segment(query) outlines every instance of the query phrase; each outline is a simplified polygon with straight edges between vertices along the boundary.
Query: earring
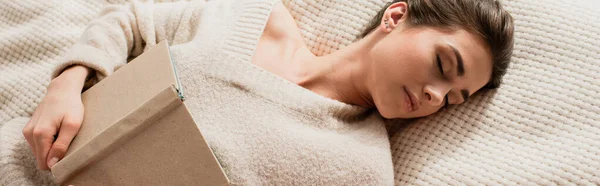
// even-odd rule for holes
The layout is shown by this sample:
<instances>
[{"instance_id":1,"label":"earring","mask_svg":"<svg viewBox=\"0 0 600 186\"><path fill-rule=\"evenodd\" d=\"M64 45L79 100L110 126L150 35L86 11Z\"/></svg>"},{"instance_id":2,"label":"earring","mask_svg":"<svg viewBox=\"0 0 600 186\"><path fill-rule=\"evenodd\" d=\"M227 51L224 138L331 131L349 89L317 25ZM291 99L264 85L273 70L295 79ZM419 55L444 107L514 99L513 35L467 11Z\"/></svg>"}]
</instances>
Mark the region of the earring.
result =
<instances>
[{"instance_id":1,"label":"earring","mask_svg":"<svg viewBox=\"0 0 600 186\"><path fill-rule=\"evenodd\" d=\"M389 29L389 25L387 17L384 21L386 29Z\"/></svg>"}]
</instances>

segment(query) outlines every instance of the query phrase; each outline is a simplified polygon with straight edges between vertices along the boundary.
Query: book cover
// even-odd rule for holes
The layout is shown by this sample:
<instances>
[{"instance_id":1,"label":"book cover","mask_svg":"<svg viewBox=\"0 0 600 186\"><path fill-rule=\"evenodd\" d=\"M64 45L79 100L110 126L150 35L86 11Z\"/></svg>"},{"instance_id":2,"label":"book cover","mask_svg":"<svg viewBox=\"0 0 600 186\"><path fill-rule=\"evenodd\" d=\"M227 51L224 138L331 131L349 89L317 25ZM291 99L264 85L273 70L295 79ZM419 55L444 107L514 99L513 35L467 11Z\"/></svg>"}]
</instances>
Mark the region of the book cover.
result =
<instances>
[{"instance_id":1,"label":"book cover","mask_svg":"<svg viewBox=\"0 0 600 186\"><path fill-rule=\"evenodd\" d=\"M182 88L166 42L161 42L139 56L83 93L82 98L85 110L83 122L79 132L72 142L64 158L51 168L52 174L61 185L228 185L229 181L186 107Z\"/></svg>"}]
</instances>

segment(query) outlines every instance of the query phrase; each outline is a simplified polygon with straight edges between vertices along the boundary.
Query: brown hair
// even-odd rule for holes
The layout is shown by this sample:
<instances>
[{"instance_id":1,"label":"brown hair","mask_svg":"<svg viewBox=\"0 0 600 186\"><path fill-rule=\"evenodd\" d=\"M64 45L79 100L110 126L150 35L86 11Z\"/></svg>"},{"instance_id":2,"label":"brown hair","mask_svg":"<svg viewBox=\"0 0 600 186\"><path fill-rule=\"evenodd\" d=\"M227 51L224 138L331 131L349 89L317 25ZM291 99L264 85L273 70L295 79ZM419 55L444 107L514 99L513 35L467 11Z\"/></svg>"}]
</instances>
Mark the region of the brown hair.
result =
<instances>
[{"instance_id":1,"label":"brown hair","mask_svg":"<svg viewBox=\"0 0 600 186\"><path fill-rule=\"evenodd\" d=\"M361 36L364 37L377 27L379 26L385 10L392 4L398 2L406 2L408 6L407 20L411 26L430 26L444 28L460 28L465 29L481 36L491 49L493 64L492 76L490 81L483 87L489 89L497 88L501 84L501 80L504 75L509 64L513 48L513 35L514 31L513 20L510 14L503 8L498 0L395 0L386 4L371 21Z\"/></svg>"}]
</instances>

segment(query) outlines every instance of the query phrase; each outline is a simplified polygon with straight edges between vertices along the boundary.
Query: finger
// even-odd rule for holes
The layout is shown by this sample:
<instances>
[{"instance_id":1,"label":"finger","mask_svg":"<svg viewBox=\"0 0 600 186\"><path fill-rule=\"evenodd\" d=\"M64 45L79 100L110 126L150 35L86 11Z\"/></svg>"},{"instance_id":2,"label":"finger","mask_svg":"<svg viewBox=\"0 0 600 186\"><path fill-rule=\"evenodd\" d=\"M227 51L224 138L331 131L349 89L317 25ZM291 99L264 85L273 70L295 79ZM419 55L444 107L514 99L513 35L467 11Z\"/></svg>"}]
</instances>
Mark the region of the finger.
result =
<instances>
[{"instance_id":1,"label":"finger","mask_svg":"<svg viewBox=\"0 0 600 186\"><path fill-rule=\"evenodd\" d=\"M47 158L47 165L51 168L59 161L64 157L73 139L78 132L81 125L81 121L64 120L61 124L61 127L58 134L58 138L56 140L52 145Z\"/></svg>"},{"instance_id":2,"label":"finger","mask_svg":"<svg viewBox=\"0 0 600 186\"><path fill-rule=\"evenodd\" d=\"M36 153L35 144L33 136L33 130L35 127L38 121L40 113L38 112L43 109L44 105L43 103L40 103L36 109L35 110L30 120L26 125L23 130L23 134L30 147L31 151L32 149L32 153L35 157Z\"/></svg>"},{"instance_id":3,"label":"finger","mask_svg":"<svg viewBox=\"0 0 600 186\"><path fill-rule=\"evenodd\" d=\"M54 140L54 139L53 135L56 134L57 130L54 124L43 125L42 123L38 123L38 125L34 128L33 133L34 137L33 137L36 150L36 159L38 163L38 168L42 170L47 170L48 168L46 160L47 159L47 155L52 144Z\"/></svg>"},{"instance_id":4,"label":"finger","mask_svg":"<svg viewBox=\"0 0 600 186\"><path fill-rule=\"evenodd\" d=\"M23 135L25 138L29 146L33 153L34 155L35 153L35 148L34 143L32 138L33 134L34 122L34 117L32 117L23 129Z\"/></svg>"}]
</instances>

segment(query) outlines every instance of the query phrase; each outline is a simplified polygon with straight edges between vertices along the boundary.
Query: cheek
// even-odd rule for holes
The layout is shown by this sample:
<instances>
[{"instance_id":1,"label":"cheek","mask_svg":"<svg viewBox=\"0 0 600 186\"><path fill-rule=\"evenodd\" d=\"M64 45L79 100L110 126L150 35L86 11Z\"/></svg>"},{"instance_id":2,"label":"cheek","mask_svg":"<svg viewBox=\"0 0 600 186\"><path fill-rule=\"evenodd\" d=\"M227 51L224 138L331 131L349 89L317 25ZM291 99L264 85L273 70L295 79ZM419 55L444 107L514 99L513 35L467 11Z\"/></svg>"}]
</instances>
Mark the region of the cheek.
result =
<instances>
[{"instance_id":1,"label":"cheek","mask_svg":"<svg viewBox=\"0 0 600 186\"><path fill-rule=\"evenodd\" d=\"M409 42L402 43L400 42L393 43L391 42L375 47L376 56L374 62L375 67L373 73L375 94L373 93L374 102L381 115L387 118L411 118L429 115L438 109L427 109L429 110L420 109L416 112L411 113L407 113L404 107L403 86L406 86L420 93L422 88L426 82L430 79L432 75L430 58L433 53L433 47L427 47L426 43L415 40L408 40Z\"/></svg>"},{"instance_id":2,"label":"cheek","mask_svg":"<svg viewBox=\"0 0 600 186\"><path fill-rule=\"evenodd\" d=\"M382 84L377 84L375 92L373 96L375 105L378 110L383 117L388 118L393 118L398 117L399 112L402 112L401 108L399 103L401 102L400 93L397 89L395 84L388 84L384 83Z\"/></svg>"},{"instance_id":3,"label":"cheek","mask_svg":"<svg viewBox=\"0 0 600 186\"><path fill-rule=\"evenodd\" d=\"M409 47L403 51L400 52L401 59L400 64L402 71L402 77L406 80L413 81L419 81L431 74L427 73L430 72L431 66L430 57L432 54L426 50L422 49L417 46L413 47Z\"/></svg>"},{"instance_id":4,"label":"cheek","mask_svg":"<svg viewBox=\"0 0 600 186\"><path fill-rule=\"evenodd\" d=\"M411 47L412 46L399 46L405 48L403 49L398 48L395 50L391 50L381 53L382 55L377 62L377 72L375 72L375 76L381 81L385 81L391 84L396 84L396 86L408 86L415 88L415 83L422 83L430 74L431 65L428 61L429 55L422 51Z\"/></svg>"}]
</instances>

